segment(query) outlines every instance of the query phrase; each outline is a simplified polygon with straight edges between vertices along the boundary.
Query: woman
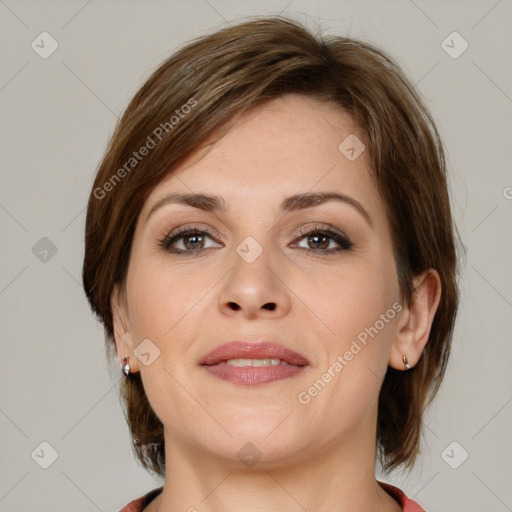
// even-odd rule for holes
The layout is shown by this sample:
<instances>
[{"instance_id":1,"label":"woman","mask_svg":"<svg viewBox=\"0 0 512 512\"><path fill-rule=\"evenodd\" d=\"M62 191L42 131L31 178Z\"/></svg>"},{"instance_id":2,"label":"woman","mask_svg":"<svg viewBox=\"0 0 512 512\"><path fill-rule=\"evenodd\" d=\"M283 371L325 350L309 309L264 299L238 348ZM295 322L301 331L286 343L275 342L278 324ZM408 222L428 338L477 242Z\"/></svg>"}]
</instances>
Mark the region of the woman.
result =
<instances>
[{"instance_id":1,"label":"woman","mask_svg":"<svg viewBox=\"0 0 512 512\"><path fill-rule=\"evenodd\" d=\"M422 413L441 383L449 352L457 305L455 233L451 215L442 145L431 117L409 82L387 56L368 44L340 37L319 39L295 22L277 16L238 24L192 42L161 65L136 94L119 123L95 179L88 206L83 283L92 308L104 324L109 350L112 346L125 374L122 393L135 452L145 468L165 477L164 486L130 503L122 511L322 511L326 510L419 511L423 510L400 490L375 480L376 460L387 470L412 466L419 449Z\"/></svg>"}]
</instances>

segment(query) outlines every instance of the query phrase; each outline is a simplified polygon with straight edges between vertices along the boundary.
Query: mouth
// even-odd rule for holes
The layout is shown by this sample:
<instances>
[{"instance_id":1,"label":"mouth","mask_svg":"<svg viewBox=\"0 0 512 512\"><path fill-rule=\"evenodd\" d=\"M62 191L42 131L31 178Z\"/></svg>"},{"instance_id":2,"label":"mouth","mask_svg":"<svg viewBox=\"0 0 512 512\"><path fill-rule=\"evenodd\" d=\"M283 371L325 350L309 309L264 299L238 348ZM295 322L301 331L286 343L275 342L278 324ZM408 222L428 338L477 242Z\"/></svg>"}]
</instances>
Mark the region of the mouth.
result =
<instances>
[{"instance_id":1,"label":"mouth","mask_svg":"<svg viewBox=\"0 0 512 512\"><path fill-rule=\"evenodd\" d=\"M305 370L309 365L309 361L299 353L275 343L269 342L252 342L234 341L217 347L201 360L200 365L214 377L231 382L235 384L248 386L265 384L279 380L296 376Z\"/></svg>"}]
</instances>

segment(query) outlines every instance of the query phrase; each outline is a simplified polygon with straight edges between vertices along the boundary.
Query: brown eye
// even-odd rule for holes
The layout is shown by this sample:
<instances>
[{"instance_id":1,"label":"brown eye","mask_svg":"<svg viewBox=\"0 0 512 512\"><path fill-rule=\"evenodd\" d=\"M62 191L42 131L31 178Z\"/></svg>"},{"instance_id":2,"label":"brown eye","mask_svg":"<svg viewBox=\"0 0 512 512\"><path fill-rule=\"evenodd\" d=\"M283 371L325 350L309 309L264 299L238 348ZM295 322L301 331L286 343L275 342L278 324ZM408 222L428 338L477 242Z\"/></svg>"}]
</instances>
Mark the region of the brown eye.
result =
<instances>
[{"instance_id":1,"label":"brown eye","mask_svg":"<svg viewBox=\"0 0 512 512\"><path fill-rule=\"evenodd\" d=\"M203 248L204 244L204 238L202 235L196 234L192 234L190 235L186 235L180 238L184 241L183 244L187 249L191 250L199 248Z\"/></svg>"},{"instance_id":2,"label":"brown eye","mask_svg":"<svg viewBox=\"0 0 512 512\"><path fill-rule=\"evenodd\" d=\"M327 249L329 245L329 237L324 235L318 235L314 234L316 235L311 235L307 237L309 247L312 249Z\"/></svg>"},{"instance_id":3,"label":"brown eye","mask_svg":"<svg viewBox=\"0 0 512 512\"><path fill-rule=\"evenodd\" d=\"M213 247L219 247L220 245L215 242L206 247L206 245L210 239L213 243L213 234L206 230L194 228L185 228L169 235L159 244L170 252L179 254L198 253L203 250Z\"/></svg>"},{"instance_id":4,"label":"brown eye","mask_svg":"<svg viewBox=\"0 0 512 512\"><path fill-rule=\"evenodd\" d=\"M326 229L315 228L305 232L301 232L301 237L299 237L300 243L304 240L304 241L307 246L294 245L310 252L321 254L331 254L350 249L354 245L344 234Z\"/></svg>"}]
</instances>

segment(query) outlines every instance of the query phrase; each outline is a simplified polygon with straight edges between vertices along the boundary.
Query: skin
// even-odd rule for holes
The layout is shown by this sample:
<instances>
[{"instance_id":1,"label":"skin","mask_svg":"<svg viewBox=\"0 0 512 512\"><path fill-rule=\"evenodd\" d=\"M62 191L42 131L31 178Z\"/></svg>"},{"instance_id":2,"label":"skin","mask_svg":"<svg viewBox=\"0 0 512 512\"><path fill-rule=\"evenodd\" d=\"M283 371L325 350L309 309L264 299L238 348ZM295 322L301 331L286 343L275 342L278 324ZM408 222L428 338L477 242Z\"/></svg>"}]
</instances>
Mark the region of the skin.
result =
<instances>
[{"instance_id":1,"label":"skin","mask_svg":"<svg viewBox=\"0 0 512 512\"><path fill-rule=\"evenodd\" d=\"M422 354L441 292L438 274L432 269L417 277L418 296L412 305L402 304L402 310L305 406L296 397L315 383L367 326L371 326L396 303L401 303L386 208L372 181L367 150L351 163L337 148L350 133L363 137L349 115L337 106L297 95L286 95L248 112L213 146L194 155L154 188L143 208L136 227L126 282L111 294L118 357L130 356L131 372L140 371L148 399L164 426L167 464L164 491L146 509L170 512L181 510L216 511L400 511L400 506L375 481L375 445L378 396L388 365L404 371L403 353L413 367ZM231 340L272 340L303 354L311 364L298 376L259 386L241 386L214 378L198 365L201 358L215 347ZM371 224L350 204L332 201L305 210L280 214L280 201L293 194L319 192L342 192L358 201L369 213ZM170 192L200 192L221 196L229 207L227 213L212 213L184 205L167 204L145 217L158 200ZM214 230L215 237L179 239L173 246L194 252L195 256L175 255L159 245L161 239L183 225ZM354 245L348 250L325 254L340 245L329 237L327 247L305 235L315 226L342 231ZM135 358L134 349L147 338L161 351L148 367ZM264 251L249 264L235 250L247 236L253 237ZM236 453L250 441L262 456L252 468L242 464Z\"/></svg>"}]
</instances>

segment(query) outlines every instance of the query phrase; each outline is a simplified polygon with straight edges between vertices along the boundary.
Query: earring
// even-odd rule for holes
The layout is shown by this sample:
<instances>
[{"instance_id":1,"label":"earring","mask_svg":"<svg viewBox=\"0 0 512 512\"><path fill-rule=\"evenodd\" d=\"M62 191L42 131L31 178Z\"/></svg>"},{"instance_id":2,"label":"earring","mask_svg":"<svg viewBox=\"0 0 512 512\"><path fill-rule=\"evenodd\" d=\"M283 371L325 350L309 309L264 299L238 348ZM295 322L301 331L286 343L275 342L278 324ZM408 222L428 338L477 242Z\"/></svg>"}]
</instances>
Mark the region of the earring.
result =
<instances>
[{"instance_id":1,"label":"earring","mask_svg":"<svg viewBox=\"0 0 512 512\"><path fill-rule=\"evenodd\" d=\"M129 356L127 356L122 359L123 363L122 370L125 376L128 376L130 373Z\"/></svg>"},{"instance_id":2,"label":"earring","mask_svg":"<svg viewBox=\"0 0 512 512\"><path fill-rule=\"evenodd\" d=\"M410 370L411 368L411 366L409 365L407 357L404 354L402 357L402 360L405 366L406 370Z\"/></svg>"}]
</instances>

